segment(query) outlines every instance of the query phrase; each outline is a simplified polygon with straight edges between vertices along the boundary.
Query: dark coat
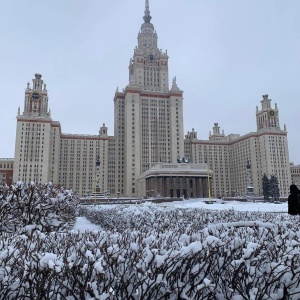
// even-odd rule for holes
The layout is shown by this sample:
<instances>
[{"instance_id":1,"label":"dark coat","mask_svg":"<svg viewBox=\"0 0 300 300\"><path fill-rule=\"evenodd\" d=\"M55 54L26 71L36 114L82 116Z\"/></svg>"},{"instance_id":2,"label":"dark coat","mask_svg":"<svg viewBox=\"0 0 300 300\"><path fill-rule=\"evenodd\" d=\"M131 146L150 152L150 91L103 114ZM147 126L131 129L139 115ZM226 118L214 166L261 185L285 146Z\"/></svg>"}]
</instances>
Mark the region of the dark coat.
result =
<instances>
[{"instance_id":1,"label":"dark coat","mask_svg":"<svg viewBox=\"0 0 300 300\"><path fill-rule=\"evenodd\" d=\"M300 214L299 208L298 195L299 195L298 192L293 192L292 194L291 192L288 198L288 214L292 215L296 215Z\"/></svg>"}]
</instances>

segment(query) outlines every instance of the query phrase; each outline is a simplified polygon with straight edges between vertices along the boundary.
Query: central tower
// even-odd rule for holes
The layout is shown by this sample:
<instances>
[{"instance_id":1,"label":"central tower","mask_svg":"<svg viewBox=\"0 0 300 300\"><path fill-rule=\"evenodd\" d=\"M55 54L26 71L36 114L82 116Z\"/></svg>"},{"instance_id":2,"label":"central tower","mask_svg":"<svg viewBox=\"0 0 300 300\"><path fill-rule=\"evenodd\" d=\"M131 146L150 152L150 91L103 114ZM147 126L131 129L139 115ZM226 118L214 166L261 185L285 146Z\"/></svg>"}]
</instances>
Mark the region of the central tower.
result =
<instances>
[{"instance_id":1,"label":"central tower","mask_svg":"<svg viewBox=\"0 0 300 300\"><path fill-rule=\"evenodd\" d=\"M135 49L129 64L129 83L121 93L117 88L114 99L115 114L114 127L114 132L116 147L116 158L115 167L117 176L114 189L122 195L131 195L142 196L146 193L139 184L139 176L146 171L154 164L159 162L176 163L178 157L182 157L184 153L183 144L183 93L176 84L176 78L173 79L171 90L169 86L168 65L168 54L157 47L157 34L151 21L149 1L145 1L144 21L138 34L138 45Z\"/></svg>"},{"instance_id":2,"label":"central tower","mask_svg":"<svg viewBox=\"0 0 300 300\"><path fill-rule=\"evenodd\" d=\"M134 51L133 57L130 61L129 68L129 86L138 86L141 90L154 91L169 92L168 73L168 57L167 52L162 52L162 50L157 47L157 34L151 21L149 6L149 1L146 1L144 16L144 22L138 35L138 45Z\"/></svg>"}]
</instances>

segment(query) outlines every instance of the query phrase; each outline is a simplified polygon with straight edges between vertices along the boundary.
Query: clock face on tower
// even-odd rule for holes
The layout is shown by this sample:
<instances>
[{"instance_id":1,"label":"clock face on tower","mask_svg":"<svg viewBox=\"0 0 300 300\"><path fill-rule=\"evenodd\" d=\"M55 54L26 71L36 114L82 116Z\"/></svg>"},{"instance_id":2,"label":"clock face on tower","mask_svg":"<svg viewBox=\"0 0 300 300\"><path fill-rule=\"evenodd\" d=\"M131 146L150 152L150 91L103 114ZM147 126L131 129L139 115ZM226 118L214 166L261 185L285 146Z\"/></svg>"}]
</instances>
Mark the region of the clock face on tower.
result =
<instances>
[{"instance_id":1,"label":"clock face on tower","mask_svg":"<svg viewBox=\"0 0 300 300\"><path fill-rule=\"evenodd\" d=\"M275 113L272 109L269 113L269 115L273 117L275 114Z\"/></svg>"},{"instance_id":2,"label":"clock face on tower","mask_svg":"<svg viewBox=\"0 0 300 300\"><path fill-rule=\"evenodd\" d=\"M40 97L39 93L35 92L31 94L33 95L30 97L34 100L38 100Z\"/></svg>"},{"instance_id":3,"label":"clock face on tower","mask_svg":"<svg viewBox=\"0 0 300 300\"><path fill-rule=\"evenodd\" d=\"M153 54L149 54L149 61L152 62L154 61L154 55Z\"/></svg>"}]
</instances>

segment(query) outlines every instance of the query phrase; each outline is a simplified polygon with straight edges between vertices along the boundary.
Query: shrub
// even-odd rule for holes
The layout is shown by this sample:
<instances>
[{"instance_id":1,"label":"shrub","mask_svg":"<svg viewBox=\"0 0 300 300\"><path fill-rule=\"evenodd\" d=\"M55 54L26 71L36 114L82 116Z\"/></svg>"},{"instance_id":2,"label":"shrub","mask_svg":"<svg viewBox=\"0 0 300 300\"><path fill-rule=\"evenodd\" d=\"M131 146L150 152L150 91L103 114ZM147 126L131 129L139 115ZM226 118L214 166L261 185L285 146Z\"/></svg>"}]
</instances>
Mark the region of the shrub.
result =
<instances>
[{"instance_id":1,"label":"shrub","mask_svg":"<svg viewBox=\"0 0 300 300\"><path fill-rule=\"evenodd\" d=\"M29 235L0 233L0 299L61 299L70 300L81 299L100 300L131 299L151 299L248 300L281 299L298 300L300 296L300 245L299 216L276 214L239 212L232 210L217 211L200 209L188 209L160 208L156 205L120 206L115 207L91 208L80 208L80 213L101 226L104 230L81 232L74 231L45 233L35 230Z\"/></svg>"},{"instance_id":2,"label":"shrub","mask_svg":"<svg viewBox=\"0 0 300 300\"><path fill-rule=\"evenodd\" d=\"M37 185L32 182L28 184L24 184L23 182L19 182L10 187L3 185L0 186L0 230L3 231L12 233L17 231L26 232L30 232L33 230L38 230L44 232L50 232L54 230L65 230L71 227L74 223L76 219L76 211L78 202L77 198L73 196L72 191L55 187L51 182L43 185Z\"/></svg>"}]
</instances>

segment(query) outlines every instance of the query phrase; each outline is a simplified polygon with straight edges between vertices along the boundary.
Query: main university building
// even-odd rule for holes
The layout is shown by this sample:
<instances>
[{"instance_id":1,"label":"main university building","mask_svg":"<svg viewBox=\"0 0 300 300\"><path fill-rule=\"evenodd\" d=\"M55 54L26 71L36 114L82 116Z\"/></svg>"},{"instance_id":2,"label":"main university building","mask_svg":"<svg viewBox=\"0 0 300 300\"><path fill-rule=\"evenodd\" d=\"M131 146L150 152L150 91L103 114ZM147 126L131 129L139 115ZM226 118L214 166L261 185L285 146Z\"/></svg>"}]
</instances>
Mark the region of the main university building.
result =
<instances>
[{"instance_id":1,"label":"main university building","mask_svg":"<svg viewBox=\"0 0 300 300\"><path fill-rule=\"evenodd\" d=\"M129 63L129 82L123 91L116 91L113 99L114 105L114 136L108 136L108 128L103 124L100 128L99 135L63 134L60 122L52 120L48 105L48 93L41 74L36 74L31 86L28 82L25 92L24 109L22 113L18 109L15 151L13 163L13 181L33 181L39 183L50 182L70 188L81 196L95 188L95 171L96 161L100 162L100 184L102 191L109 191L111 195L126 196L153 196L182 197L233 196L244 195L249 181L246 172L246 165L251 166L251 183L256 194L262 194L262 175L277 175L281 196L287 196L291 178L286 126L282 130L279 123L279 111L277 105L273 107L268 95L263 95L260 108L256 108L257 131L242 136L235 134L225 135L216 122L208 140L198 140L197 132L193 129L184 136L183 125L183 92L177 85L175 77L169 87L168 55L157 47L157 34L151 21L148 0L146 0L143 21L138 36L138 44Z\"/></svg>"}]
</instances>

